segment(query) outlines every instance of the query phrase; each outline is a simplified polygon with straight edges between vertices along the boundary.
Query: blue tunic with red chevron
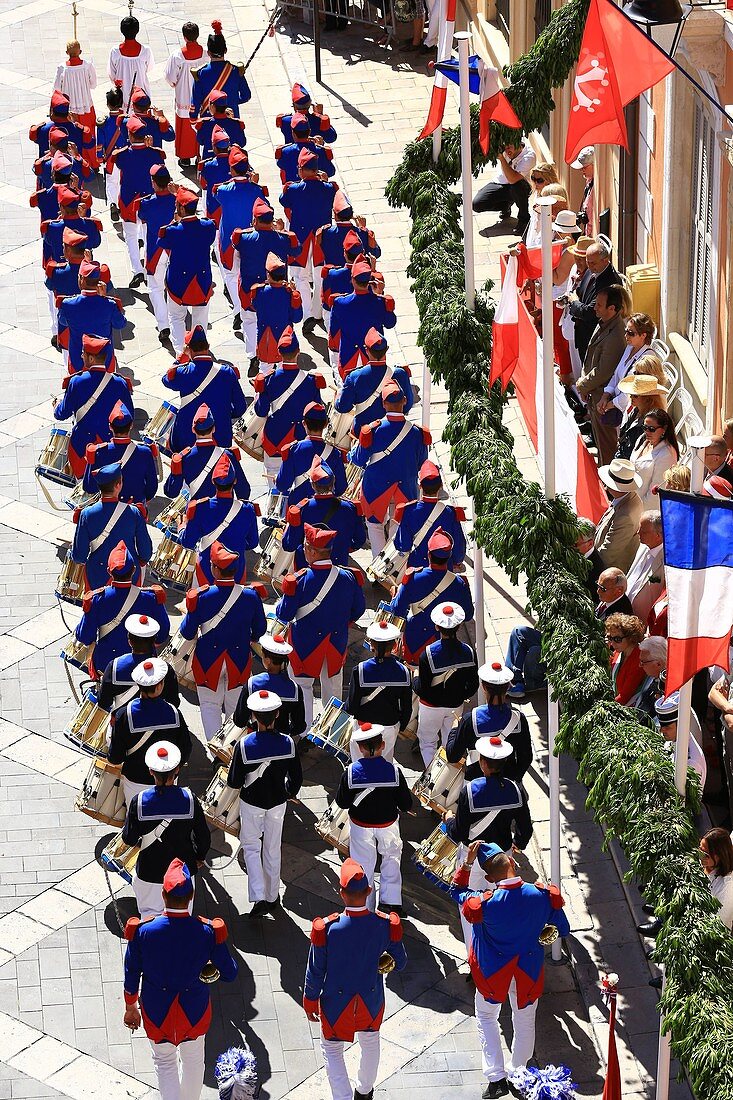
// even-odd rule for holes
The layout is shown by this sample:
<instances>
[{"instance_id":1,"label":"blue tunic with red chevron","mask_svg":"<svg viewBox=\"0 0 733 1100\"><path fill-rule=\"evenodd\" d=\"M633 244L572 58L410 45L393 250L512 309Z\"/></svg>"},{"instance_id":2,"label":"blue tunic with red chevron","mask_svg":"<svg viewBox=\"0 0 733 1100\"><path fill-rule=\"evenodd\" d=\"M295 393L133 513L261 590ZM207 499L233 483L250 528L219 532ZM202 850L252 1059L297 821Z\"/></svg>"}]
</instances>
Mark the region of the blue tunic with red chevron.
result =
<instances>
[{"instance_id":1,"label":"blue tunic with red chevron","mask_svg":"<svg viewBox=\"0 0 733 1100\"><path fill-rule=\"evenodd\" d=\"M58 197L58 193L63 184L56 183L47 188L34 191L30 196L29 201L29 205L33 208L38 209L41 221L41 230L43 233L43 226L45 222L58 218L60 209Z\"/></svg>"},{"instance_id":2,"label":"blue tunic with red chevron","mask_svg":"<svg viewBox=\"0 0 733 1100\"><path fill-rule=\"evenodd\" d=\"M354 221L345 222L339 221L329 225L325 225L319 228L316 233L315 255L318 262L325 265L340 266L344 264L344 240L349 232L354 232L361 240L364 247L364 255L380 258L381 250L372 230L360 226Z\"/></svg>"},{"instance_id":3,"label":"blue tunic with red chevron","mask_svg":"<svg viewBox=\"0 0 733 1100\"><path fill-rule=\"evenodd\" d=\"M404 632L404 644L405 660L414 665L426 646L437 639L437 631L430 617L430 612L438 601L457 604L464 610L467 623L473 619L474 609L470 588L464 576L453 573L441 565L414 570L408 568L395 596L389 604L390 610L407 619Z\"/></svg>"},{"instance_id":4,"label":"blue tunic with red chevron","mask_svg":"<svg viewBox=\"0 0 733 1100\"><path fill-rule=\"evenodd\" d=\"M361 495L362 508L366 518L382 522L387 514L390 505L414 499L417 494L418 471L428 455L428 446L431 442L430 433L425 429L407 422L403 414L389 413L377 422L362 428L356 445L348 455L354 464L364 468Z\"/></svg>"},{"instance_id":5,"label":"blue tunic with red chevron","mask_svg":"<svg viewBox=\"0 0 733 1100\"><path fill-rule=\"evenodd\" d=\"M240 558L234 580L241 584L246 575L246 551L255 548L259 541L257 518L258 512L257 506L248 501L238 499L230 492L218 491L216 496L191 501L187 509L185 525L179 533L179 542L188 549L198 548L196 574L200 585L214 583L210 560L211 547L216 540L221 541L227 549L239 554Z\"/></svg>"},{"instance_id":6,"label":"blue tunic with red chevron","mask_svg":"<svg viewBox=\"0 0 733 1100\"><path fill-rule=\"evenodd\" d=\"M463 562L466 552L466 542L462 524L466 518L464 510L445 501L439 501L435 498L425 498L398 505L395 511L395 520L399 525L394 537L395 547L401 553L409 553L407 565L413 568L420 568L428 566L428 541L433 532L440 526L453 540L453 549L448 564L449 568ZM422 532L420 542L416 546L415 537Z\"/></svg>"},{"instance_id":7,"label":"blue tunic with red chevron","mask_svg":"<svg viewBox=\"0 0 733 1100\"><path fill-rule=\"evenodd\" d=\"M145 227L145 267L147 272L151 273L155 272L163 254L163 250L159 236L160 229L172 222L175 211L176 200L172 193L149 193L137 201L137 217Z\"/></svg>"},{"instance_id":8,"label":"blue tunic with red chevron","mask_svg":"<svg viewBox=\"0 0 733 1100\"><path fill-rule=\"evenodd\" d=\"M120 128L122 132L125 144L129 143L127 124L128 120L133 117L139 119L143 124L144 128L137 133L139 137L151 136L153 147L161 149L164 141L173 141L175 136L174 127L166 120L165 127L159 119L148 113L136 114L129 116L123 116L120 121Z\"/></svg>"},{"instance_id":9,"label":"blue tunic with red chevron","mask_svg":"<svg viewBox=\"0 0 733 1100\"><path fill-rule=\"evenodd\" d=\"M326 264L321 269L321 300L324 309L330 310L336 295L348 295L353 289L351 274L352 264L332 265Z\"/></svg>"},{"instance_id":10,"label":"blue tunic with red chevron","mask_svg":"<svg viewBox=\"0 0 733 1100\"><path fill-rule=\"evenodd\" d=\"M129 639L124 624L128 615L145 615L157 622L161 628L155 638L156 646L164 645L170 635L170 621L165 607L166 593L159 585L141 588L126 581L114 580L102 589L85 593L82 616L76 628L75 636L84 646L96 642L89 664L90 676L101 676L109 663L117 657L129 652Z\"/></svg>"},{"instance_id":11,"label":"blue tunic with red chevron","mask_svg":"<svg viewBox=\"0 0 733 1100\"><path fill-rule=\"evenodd\" d=\"M96 335L113 341L113 331L125 329L127 322L120 301L116 298L104 296L93 291L81 291L76 295L60 300L58 314L59 344L68 351L70 373L83 370L82 341L84 335ZM110 366L114 358L114 349L111 342L107 354L106 366Z\"/></svg>"},{"instance_id":12,"label":"blue tunic with red chevron","mask_svg":"<svg viewBox=\"0 0 733 1100\"><path fill-rule=\"evenodd\" d=\"M38 145L39 158L49 151L50 143L50 133L52 129L58 128L65 132L70 142L74 143L80 152L89 146L93 136L89 128L68 120L60 121L55 121L49 118L41 124L31 126L29 132L29 139Z\"/></svg>"},{"instance_id":13,"label":"blue tunic with red chevron","mask_svg":"<svg viewBox=\"0 0 733 1100\"><path fill-rule=\"evenodd\" d=\"M303 318L301 294L286 284L276 285L265 283L255 285L250 292L250 309L254 311L257 321L257 356L260 362L272 364L280 362L283 356L278 348L278 342L282 334L288 326L296 326Z\"/></svg>"},{"instance_id":14,"label":"blue tunic with red chevron","mask_svg":"<svg viewBox=\"0 0 733 1100\"><path fill-rule=\"evenodd\" d=\"M146 503L153 499L157 491L158 483L158 472L156 462L158 451L157 445L148 445L134 441L128 436L114 436L108 443L92 444L87 446L85 458L86 466L83 476L83 487L85 492L92 493L98 491L93 472L101 467L121 462L122 487L119 499L132 503Z\"/></svg>"},{"instance_id":15,"label":"blue tunic with red chevron","mask_svg":"<svg viewBox=\"0 0 733 1100\"><path fill-rule=\"evenodd\" d=\"M194 444L196 438L193 428L193 421L197 411L204 403L210 407L214 421L216 440L221 446L230 447L232 443L232 420L241 417L246 409L246 401L239 380L239 370L229 362L216 362L210 352L197 353L187 362L176 362L161 379L165 387L181 395L175 403L178 410L170 434L170 449L175 452Z\"/></svg>"},{"instance_id":16,"label":"blue tunic with red chevron","mask_svg":"<svg viewBox=\"0 0 733 1100\"><path fill-rule=\"evenodd\" d=\"M86 451L89 444L107 441L113 436L108 418L119 400L133 419L134 409L131 393L132 385L130 380L111 372L101 365L64 378L62 382L65 392L54 408L54 419L60 422L75 417L69 440L69 463L76 478L83 477L86 467Z\"/></svg>"},{"instance_id":17,"label":"blue tunic with red chevron","mask_svg":"<svg viewBox=\"0 0 733 1100\"><path fill-rule=\"evenodd\" d=\"M331 144L337 139L337 132L331 125L329 116L322 114L317 114L311 110L301 110L297 113L305 115L309 122L311 137L320 136L326 143ZM291 123L294 112L281 114L276 117L276 125L281 130L285 144L292 142L293 138Z\"/></svg>"},{"instance_id":18,"label":"blue tunic with red chevron","mask_svg":"<svg viewBox=\"0 0 733 1100\"><path fill-rule=\"evenodd\" d=\"M315 153L317 157L317 170L323 172L329 179L335 175L335 169L331 150L320 145L311 140L295 141L275 148L275 159L280 172L282 183L299 181L298 157L302 149L306 148Z\"/></svg>"},{"instance_id":19,"label":"blue tunic with red chevron","mask_svg":"<svg viewBox=\"0 0 733 1100\"><path fill-rule=\"evenodd\" d=\"M310 471L314 458L318 456L331 467L334 475L334 491L336 496L341 497L346 490L347 485L343 459L341 452L321 438L309 437L287 445L280 450L283 461L275 481L276 492L287 496L288 505L297 505L313 496L314 492L310 477Z\"/></svg>"},{"instance_id":20,"label":"blue tunic with red chevron","mask_svg":"<svg viewBox=\"0 0 733 1100\"><path fill-rule=\"evenodd\" d=\"M208 97L214 89L224 92L227 97L227 104L234 114L235 118L239 118L239 106L251 100L251 91L245 77L238 67L224 60L211 60L199 69L193 70L192 101L190 117L194 119L205 114L208 110Z\"/></svg>"},{"instance_id":21,"label":"blue tunic with red chevron","mask_svg":"<svg viewBox=\"0 0 733 1100\"><path fill-rule=\"evenodd\" d=\"M299 505L289 506L286 515L287 525L282 537L282 546L286 550L295 552L294 565L299 569L307 566L304 551L304 533L305 523L315 526L322 525L337 533L329 546L332 561L337 565L347 565L350 553L361 548L367 540L366 526L358 505L346 500L340 500L336 494L319 494Z\"/></svg>"},{"instance_id":22,"label":"blue tunic with red chevron","mask_svg":"<svg viewBox=\"0 0 733 1100\"><path fill-rule=\"evenodd\" d=\"M135 200L152 192L150 169L155 165L164 163L165 155L159 148L144 146L124 146L112 154L114 161L120 173L119 211L123 221L135 221Z\"/></svg>"},{"instance_id":23,"label":"blue tunic with red chevron","mask_svg":"<svg viewBox=\"0 0 733 1100\"><path fill-rule=\"evenodd\" d=\"M286 183L279 201L288 216L291 230L299 241L299 251L293 255L291 262L296 266L306 266L315 240L315 234L318 229L331 221L333 202L338 186L333 180L323 181L316 179L307 179L292 183Z\"/></svg>"},{"instance_id":24,"label":"blue tunic with red chevron","mask_svg":"<svg viewBox=\"0 0 733 1100\"><path fill-rule=\"evenodd\" d=\"M324 1039L352 1042L356 1032L379 1031L385 1008L384 980L378 970L380 957L386 952L394 959L396 970L402 970L408 960L402 937L402 928L399 916L393 912L390 916L362 908L347 908L341 913L314 920L311 931L311 942L305 979L303 1003L306 1012L319 1012Z\"/></svg>"},{"instance_id":25,"label":"blue tunic with red chevron","mask_svg":"<svg viewBox=\"0 0 733 1100\"><path fill-rule=\"evenodd\" d=\"M235 229L250 227L253 220L253 207L258 198L266 200L268 193L267 188L242 176L233 178L215 188L215 193L220 209L218 232L219 252L223 266L228 270L232 269L234 258L234 248L232 240Z\"/></svg>"},{"instance_id":26,"label":"blue tunic with red chevron","mask_svg":"<svg viewBox=\"0 0 733 1100\"><path fill-rule=\"evenodd\" d=\"M97 120L96 132L97 144L97 153L100 161L106 161L110 158L106 170L110 171L113 164L111 157L113 150L123 147L126 143L126 138L121 129L123 115L121 111Z\"/></svg>"},{"instance_id":27,"label":"blue tunic with red chevron","mask_svg":"<svg viewBox=\"0 0 733 1100\"><path fill-rule=\"evenodd\" d=\"M166 275L165 285L169 296L176 303L191 306L202 305L208 302L213 292L210 251L216 236L216 225L211 219L191 215L183 217L178 223L160 227L159 236L163 249L169 253L169 263Z\"/></svg>"},{"instance_id":28,"label":"blue tunic with red chevron","mask_svg":"<svg viewBox=\"0 0 733 1100\"><path fill-rule=\"evenodd\" d=\"M45 266L46 276L44 281L47 288L54 296L54 300L58 297L71 297L79 293L79 270L81 259L77 259L75 262L50 260Z\"/></svg>"},{"instance_id":29,"label":"blue tunic with red chevron","mask_svg":"<svg viewBox=\"0 0 733 1100\"><path fill-rule=\"evenodd\" d=\"M220 204L215 192L215 188L229 180L231 176L227 151L209 157L198 164L199 183L206 194L206 215L219 225L221 215Z\"/></svg>"},{"instance_id":30,"label":"blue tunic with red chevron","mask_svg":"<svg viewBox=\"0 0 733 1100\"><path fill-rule=\"evenodd\" d=\"M310 567L286 576L282 583L283 596L276 606L276 614L279 620L290 624L289 637L294 652L289 656L294 676L318 676L325 663L329 675L334 675L344 666L347 650L349 624L360 618L366 607L359 579L350 571L333 565L329 559L315 563Z\"/></svg>"},{"instance_id":31,"label":"blue tunic with red chevron","mask_svg":"<svg viewBox=\"0 0 733 1100\"><path fill-rule=\"evenodd\" d=\"M41 225L41 233L43 237L42 255L44 267L50 260L61 262L65 259L64 255L63 236L64 230L68 228L87 236L87 240L84 245L85 249L92 251L100 246L101 240L102 223L96 218L88 217L54 217L47 221L43 221Z\"/></svg>"},{"instance_id":32,"label":"blue tunic with red chevron","mask_svg":"<svg viewBox=\"0 0 733 1100\"><path fill-rule=\"evenodd\" d=\"M164 485L164 494L172 499L180 494L185 484L191 500L211 497L215 492L212 478L214 469L219 459L225 453L229 456L236 473L234 491L239 498L248 500L250 496L250 486L239 462L240 452L235 448L231 449L218 446L212 439L198 441L193 446L173 455L171 462L171 472Z\"/></svg>"},{"instance_id":33,"label":"blue tunic with red chevron","mask_svg":"<svg viewBox=\"0 0 733 1100\"><path fill-rule=\"evenodd\" d=\"M231 580L218 580L213 584L190 590L186 596L186 613L181 621L180 632L185 639L196 639L193 662L193 673L197 684L216 690L223 666L227 669L229 689L244 685L250 673L252 654L251 645L266 632L267 625L260 590L265 591L261 584L257 589L236 584ZM208 626L216 617L217 621L214 626Z\"/></svg>"},{"instance_id":34,"label":"blue tunic with red chevron","mask_svg":"<svg viewBox=\"0 0 733 1100\"><path fill-rule=\"evenodd\" d=\"M150 560L153 550L151 539L141 509L134 504L119 502L114 499L102 497L99 501L81 510L77 509L73 516L76 527L71 550L72 561L85 564L86 591L104 587L108 579L108 561L110 552L121 540L138 563L145 563ZM141 571L137 570L132 579L133 583L139 583Z\"/></svg>"},{"instance_id":35,"label":"blue tunic with red chevron","mask_svg":"<svg viewBox=\"0 0 733 1100\"><path fill-rule=\"evenodd\" d=\"M199 979L206 963L213 962L223 981L234 981L239 968L226 947L227 929L220 917L211 922L203 918L190 916L186 910L167 910L162 915L142 922L137 918L129 918L125 930L126 941L124 995L126 1005L135 1004L139 994L141 1013L146 1034L152 1042L167 1042L177 1045L206 1033L211 1020L210 987Z\"/></svg>"},{"instance_id":36,"label":"blue tunic with red chevron","mask_svg":"<svg viewBox=\"0 0 733 1100\"><path fill-rule=\"evenodd\" d=\"M254 381L256 416L267 417L263 432L263 445L266 453L271 456L279 455L282 447L296 439L303 439L305 432L302 422L305 408L312 402L320 403L320 392L327 384L320 373L309 373L299 369L297 365L284 363L267 376L259 374Z\"/></svg>"},{"instance_id":37,"label":"blue tunic with red chevron","mask_svg":"<svg viewBox=\"0 0 733 1100\"><path fill-rule=\"evenodd\" d=\"M34 162L33 171L37 178L37 190L45 190L53 185L53 171L52 164L55 153L49 151ZM72 163L70 171L80 180L89 178L93 174L85 159L80 156L73 156L69 151L65 155L71 159Z\"/></svg>"},{"instance_id":38,"label":"blue tunic with red chevron","mask_svg":"<svg viewBox=\"0 0 733 1100\"><path fill-rule=\"evenodd\" d=\"M232 238L233 248L240 256L239 287L240 302L243 308L249 308L251 288L256 284L264 282L266 275L266 258L271 252L277 256L287 265L290 255L296 253L299 247L297 239L293 233L269 228L235 229Z\"/></svg>"},{"instance_id":39,"label":"blue tunic with red chevron","mask_svg":"<svg viewBox=\"0 0 733 1100\"><path fill-rule=\"evenodd\" d=\"M217 126L225 132L229 138L232 145L237 145L243 149L246 145L245 124L237 117L223 116L207 117L195 123L196 139L199 146L199 158L204 161L213 155L212 137L214 128Z\"/></svg>"},{"instance_id":40,"label":"blue tunic with red chevron","mask_svg":"<svg viewBox=\"0 0 733 1100\"><path fill-rule=\"evenodd\" d=\"M535 1002L543 992L545 948L539 942L539 935L546 924L554 924L561 936L569 935L570 927L563 909L564 902L556 886L529 885L518 877L498 882L493 892L468 889L469 869L461 867L456 873L449 893L462 908L465 918L472 927L472 944L468 955L471 971L477 990L487 1001L500 1003L506 1000L512 980L516 983L517 1002L519 1010Z\"/></svg>"},{"instance_id":41,"label":"blue tunic with red chevron","mask_svg":"<svg viewBox=\"0 0 733 1100\"><path fill-rule=\"evenodd\" d=\"M404 414L408 413L413 406L414 400L409 368L399 367L388 367L386 363L368 363L349 372L345 377L342 388L336 399L334 407L339 412L353 412L354 416L353 433L357 438L363 426L380 420L384 413L384 407L381 396L382 385L387 378L392 378L400 387L405 397Z\"/></svg>"},{"instance_id":42,"label":"blue tunic with red chevron","mask_svg":"<svg viewBox=\"0 0 733 1100\"><path fill-rule=\"evenodd\" d=\"M379 295L369 288L353 290L349 294L334 300L331 309L328 343L330 349L338 352L338 365L342 378L350 371L366 362L366 356L363 349L367 334L373 326L380 334L396 326L395 303L391 295Z\"/></svg>"}]
</instances>

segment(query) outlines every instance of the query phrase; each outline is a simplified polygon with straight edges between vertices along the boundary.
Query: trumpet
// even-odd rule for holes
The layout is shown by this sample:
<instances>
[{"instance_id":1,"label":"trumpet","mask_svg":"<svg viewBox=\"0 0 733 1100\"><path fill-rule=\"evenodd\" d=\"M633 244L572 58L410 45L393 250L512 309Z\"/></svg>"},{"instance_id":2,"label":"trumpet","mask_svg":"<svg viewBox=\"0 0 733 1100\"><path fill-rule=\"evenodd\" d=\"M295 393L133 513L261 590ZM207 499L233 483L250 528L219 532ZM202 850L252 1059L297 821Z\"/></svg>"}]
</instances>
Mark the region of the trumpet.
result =
<instances>
[{"instance_id":1,"label":"trumpet","mask_svg":"<svg viewBox=\"0 0 733 1100\"><path fill-rule=\"evenodd\" d=\"M559 936L559 930L554 924L545 924L539 935L539 943L544 946L548 946L554 943Z\"/></svg>"},{"instance_id":2,"label":"trumpet","mask_svg":"<svg viewBox=\"0 0 733 1100\"><path fill-rule=\"evenodd\" d=\"M396 964L394 958L387 952L383 952L380 957L378 963L378 972L383 975L387 975L394 969Z\"/></svg>"},{"instance_id":3,"label":"trumpet","mask_svg":"<svg viewBox=\"0 0 733 1100\"><path fill-rule=\"evenodd\" d=\"M209 961L204 966L199 976L199 980L206 984L212 984L220 979L220 971L213 962Z\"/></svg>"}]
</instances>

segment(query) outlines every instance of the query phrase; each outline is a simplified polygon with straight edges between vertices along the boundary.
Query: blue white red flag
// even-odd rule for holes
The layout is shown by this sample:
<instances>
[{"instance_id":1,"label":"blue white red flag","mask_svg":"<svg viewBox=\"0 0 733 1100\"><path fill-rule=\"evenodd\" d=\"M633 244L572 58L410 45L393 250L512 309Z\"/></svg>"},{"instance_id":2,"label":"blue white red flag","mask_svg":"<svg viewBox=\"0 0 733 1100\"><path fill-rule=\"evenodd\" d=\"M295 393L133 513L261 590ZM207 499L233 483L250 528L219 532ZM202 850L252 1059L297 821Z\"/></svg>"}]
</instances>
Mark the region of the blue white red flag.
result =
<instances>
[{"instance_id":1,"label":"blue white red flag","mask_svg":"<svg viewBox=\"0 0 733 1100\"><path fill-rule=\"evenodd\" d=\"M667 695L678 689L700 669L713 665L729 668L729 642L733 620L733 501L716 499L661 489L660 496L668 606L668 660L665 690Z\"/></svg>"}]
</instances>

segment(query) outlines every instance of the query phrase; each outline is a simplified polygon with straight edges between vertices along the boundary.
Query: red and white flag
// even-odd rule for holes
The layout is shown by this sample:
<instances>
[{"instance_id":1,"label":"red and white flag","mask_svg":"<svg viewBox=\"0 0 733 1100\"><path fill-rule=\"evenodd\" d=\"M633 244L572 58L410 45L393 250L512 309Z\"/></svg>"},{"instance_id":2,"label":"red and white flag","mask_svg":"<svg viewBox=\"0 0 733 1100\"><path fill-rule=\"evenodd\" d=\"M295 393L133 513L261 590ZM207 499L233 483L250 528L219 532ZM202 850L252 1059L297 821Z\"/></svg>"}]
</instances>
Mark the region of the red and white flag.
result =
<instances>
[{"instance_id":1,"label":"red and white flag","mask_svg":"<svg viewBox=\"0 0 733 1100\"><path fill-rule=\"evenodd\" d=\"M495 121L513 129L522 129L522 124L501 88L498 70L487 64L483 60L479 60L480 88L479 94L480 102L480 116L479 141L484 154L488 154L490 127L490 121Z\"/></svg>"},{"instance_id":2,"label":"red and white flag","mask_svg":"<svg viewBox=\"0 0 733 1100\"><path fill-rule=\"evenodd\" d=\"M507 262L499 301L496 307L492 327L492 341L491 364L489 385L491 386L497 381L501 382L502 390L505 390L517 366L519 349L518 334L518 311L519 299L517 283L518 260L516 255L511 254Z\"/></svg>"},{"instance_id":3,"label":"red and white flag","mask_svg":"<svg viewBox=\"0 0 733 1100\"><path fill-rule=\"evenodd\" d=\"M418 139L419 140L432 134L437 128L441 126L444 115L447 96L447 77L436 67L434 73L434 82L427 121ZM440 24L438 46L438 58L449 56L454 37L457 0L447 0L445 21ZM436 0L439 4L442 0Z\"/></svg>"}]
</instances>

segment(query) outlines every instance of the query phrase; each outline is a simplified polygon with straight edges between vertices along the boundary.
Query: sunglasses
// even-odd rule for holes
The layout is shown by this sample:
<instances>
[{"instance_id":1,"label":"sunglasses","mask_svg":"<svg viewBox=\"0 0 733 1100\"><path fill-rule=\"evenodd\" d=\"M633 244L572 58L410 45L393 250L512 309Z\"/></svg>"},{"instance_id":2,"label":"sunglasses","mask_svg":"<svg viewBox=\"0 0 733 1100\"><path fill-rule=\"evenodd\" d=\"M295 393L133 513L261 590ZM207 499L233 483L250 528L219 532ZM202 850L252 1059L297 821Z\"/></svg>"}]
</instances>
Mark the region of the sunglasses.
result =
<instances>
[{"instance_id":1,"label":"sunglasses","mask_svg":"<svg viewBox=\"0 0 733 1100\"><path fill-rule=\"evenodd\" d=\"M663 427L658 425L657 426L649 425L644 424L643 428L644 432L648 434L652 434L657 431L663 430Z\"/></svg>"},{"instance_id":2,"label":"sunglasses","mask_svg":"<svg viewBox=\"0 0 733 1100\"><path fill-rule=\"evenodd\" d=\"M600 583L596 583L596 587L598 591L602 592L606 592L608 587Z\"/></svg>"},{"instance_id":3,"label":"sunglasses","mask_svg":"<svg viewBox=\"0 0 733 1100\"><path fill-rule=\"evenodd\" d=\"M534 183L545 183L545 180L543 176L531 175L530 179Z\"/></svg>"},{"instance_id":4,"label":"sunglasses","mask_svg":"<svg viewBox=\"0 0 733 1100\"><path fill-rule=\"evenodd\" d=\"M624 331L624 335L631 337L637 336L640 334L635 330L627 328Z\"/></svg>"},{"instance_id":5,"label":"sunglasses","mask_svg":"<svg viewBox=\"0 0 733 1100\"><path fill-rule=\"evenodd\" d=\"M624 640L623 636L613 635L606 635L606 641L616 643L616 644L620 643Z\"/></svg>"}]
</instances>

